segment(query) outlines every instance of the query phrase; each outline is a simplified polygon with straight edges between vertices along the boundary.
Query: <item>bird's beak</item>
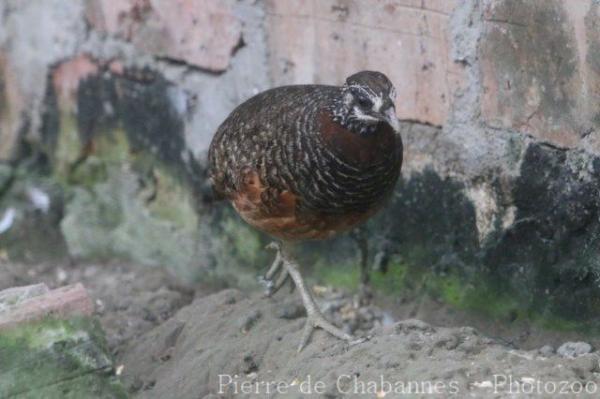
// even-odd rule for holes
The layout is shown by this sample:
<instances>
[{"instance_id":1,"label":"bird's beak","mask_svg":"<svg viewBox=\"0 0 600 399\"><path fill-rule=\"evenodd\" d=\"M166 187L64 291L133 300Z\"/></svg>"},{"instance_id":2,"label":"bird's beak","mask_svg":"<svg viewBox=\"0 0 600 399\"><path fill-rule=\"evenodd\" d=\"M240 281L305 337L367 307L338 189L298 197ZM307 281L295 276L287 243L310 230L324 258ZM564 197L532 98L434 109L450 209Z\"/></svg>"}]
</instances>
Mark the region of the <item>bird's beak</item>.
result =
<instances>
[{"instance_id":1,"label":"bird's beak","mask_svg":"<svg viewBox=\"0 0 600 399\"><path fill-rule=\"evenodd\" d=\"M394 130L397 134L400 130L400 124L398 118L396 117L395 108L394 106L389 106L391 107L388 107L384 114L384 118Z\"/></svg>"}]
</instances>

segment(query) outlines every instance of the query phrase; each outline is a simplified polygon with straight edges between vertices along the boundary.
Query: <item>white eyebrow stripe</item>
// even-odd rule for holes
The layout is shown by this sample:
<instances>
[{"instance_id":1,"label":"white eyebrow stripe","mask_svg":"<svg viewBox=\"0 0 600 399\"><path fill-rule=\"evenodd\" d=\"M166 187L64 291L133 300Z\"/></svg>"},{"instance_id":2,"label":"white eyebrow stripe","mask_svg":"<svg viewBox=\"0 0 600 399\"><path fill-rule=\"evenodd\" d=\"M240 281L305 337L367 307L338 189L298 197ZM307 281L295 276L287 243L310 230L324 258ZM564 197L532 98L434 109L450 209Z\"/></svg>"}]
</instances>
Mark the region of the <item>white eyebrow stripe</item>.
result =
<instances>
[{"instance_id":1,"label":"white eyebrow stripe","mask_svg":"<svg viewBox=\"0 0 600 399\"><path fill-rule=\"evenodd\" d=\"M350 87L361 91L366 95L370 97L373 97L377 95L371 90L366 88L366 87L358 85L351 85Z\"/></svg>"}]
</instances>

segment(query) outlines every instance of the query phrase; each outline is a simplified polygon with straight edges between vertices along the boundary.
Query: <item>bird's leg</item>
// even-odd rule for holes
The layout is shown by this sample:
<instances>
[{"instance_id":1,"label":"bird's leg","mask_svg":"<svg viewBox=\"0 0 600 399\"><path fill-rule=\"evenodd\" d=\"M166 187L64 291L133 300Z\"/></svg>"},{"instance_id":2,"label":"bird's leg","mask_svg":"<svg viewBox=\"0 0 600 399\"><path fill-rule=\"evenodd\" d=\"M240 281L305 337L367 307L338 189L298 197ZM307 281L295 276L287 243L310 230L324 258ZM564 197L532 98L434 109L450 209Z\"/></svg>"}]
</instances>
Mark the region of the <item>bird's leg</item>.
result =
<instances>
[{"instance_id":1,"label":"bird's leg","mask_svg":"<svg viewBox=\"0 0 600 399\"><path fill-rule=\"evenodd\" d=\"M267 292L265 293L267 297L271 297L272 296L277 292L278 292L280 288L284 286L287 281L288 281L290 276L289 275L288 271L285 267L280 273L275 282L271 282ZM294 287L292 284L290 287L290 292L292 292Z\"/></svg>"},{"instance_id":2,"label":"bird's leg","mask_svg":"<svg viewBox=\"0 0 600 399\"><path fill-rule=\"evenodd\" d=\"M283 264L281 254L281 244L277 242L272 242L267 245L266 249L270 249L275 251L276 255L274 260L271 266L264 276L264 279L271 282L274 276L281 268Z\"/></svg>"},{"instance_id":3,"label":"bird's leg","mask_svg":"<svg viewBox=\"0 0 600 399\"><path fill-rule=\"evenodd\" d=\"M349 334L343 331L325 319L318 307L303 279L299 271L299 266L294 256L292 255L288 244L284 243L281 249L283 264L301 295L303 303L307 313L307 319L306 323L298 350L299 353L306 345L314 329L321 328L336 337L350 342L354 338Z\"/></svg>"},{"instance_id":4,"label":"bird's leg","mask_svg":"<svg viewBox=\"0 0 600 399\"><path fill-rule=\"evenodd\" d=\"M276 255L274 260L268 271L259 279L265 286L265 296L269 297L273 295L285 284L289 277L289 274L287 270L283 265L283 261L281 251L281 243L273 242L267 246L267 249L271 249L276 251ZM278 271L279 275L275 281L273 281Z\"/></svg>"},{"instance_id":5,"label":"bird's leg","mask_svg":"<svg viewBox=\"0 0 600 399\"><path fill-rule=\"evenodd\" d=\"M360 227L351 233L351 238L357 243L360 254L360 276L359 289L357 301L359 306L363 305L367 305L371 302L373 295L370 284L369 265L369 245L365 227Z\"/></svg>"}]
</instances>

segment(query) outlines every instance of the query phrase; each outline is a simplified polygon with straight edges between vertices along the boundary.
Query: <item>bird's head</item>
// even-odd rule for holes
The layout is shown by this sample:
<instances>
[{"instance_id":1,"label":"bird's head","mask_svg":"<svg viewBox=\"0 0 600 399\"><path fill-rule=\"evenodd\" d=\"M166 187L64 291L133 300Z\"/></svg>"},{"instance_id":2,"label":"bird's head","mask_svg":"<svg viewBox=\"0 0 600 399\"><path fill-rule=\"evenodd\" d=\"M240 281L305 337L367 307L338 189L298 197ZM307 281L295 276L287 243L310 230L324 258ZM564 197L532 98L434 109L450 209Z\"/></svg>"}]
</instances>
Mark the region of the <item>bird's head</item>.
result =
<instances>
[{"instance_id":1,"label":"bird's head","mask_svg":"<svg viewBox=\"0 0 600 399\"><path fill-rule=\"evenodd\" d=\"M343 87L343 102L345 111L345 124L354 130L367 135L378 123L383 122L389 124L397 133L399 130L399 122L396 116L394 103L396 95L395 88L387 77L382 73L374 71L361 71L348 77Z\"/></svg>"}]
</instances>

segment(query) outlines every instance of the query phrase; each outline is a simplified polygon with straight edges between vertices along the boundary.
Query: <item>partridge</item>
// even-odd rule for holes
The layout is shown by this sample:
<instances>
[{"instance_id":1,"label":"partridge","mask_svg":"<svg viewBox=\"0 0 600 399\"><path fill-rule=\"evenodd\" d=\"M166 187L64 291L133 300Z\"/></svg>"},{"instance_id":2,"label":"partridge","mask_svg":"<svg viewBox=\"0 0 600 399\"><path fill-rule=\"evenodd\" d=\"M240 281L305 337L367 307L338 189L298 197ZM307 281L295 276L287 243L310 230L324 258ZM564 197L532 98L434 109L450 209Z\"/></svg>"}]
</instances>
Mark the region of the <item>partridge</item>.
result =
<instances>
[{"instance_id":1,"label":"partridge","mask_svg":"<svg viewBox=\"0 0 600 399\"><path fill-rule=\"evenodd\" d=\"M395 88L383 72L361 71L348 77L342 86L316 85L296 85L279 87L262 92L239 105L217 129L209 149L209 176L216 195L230 201L237 212L246 222L278 240L273 246L277 251L275 260L265 276L271 295L279 289L290 276L300 293L307 313L307 320L298 351L303 349L315 328L321 328L341 339L352 340L351 336L325 319L301 276L298 263L292 249L294 244L303 240L326 239L353 228L373 216L390 198L401 169L403 150L395 108Z\"/></svg>"}]
</instances>

